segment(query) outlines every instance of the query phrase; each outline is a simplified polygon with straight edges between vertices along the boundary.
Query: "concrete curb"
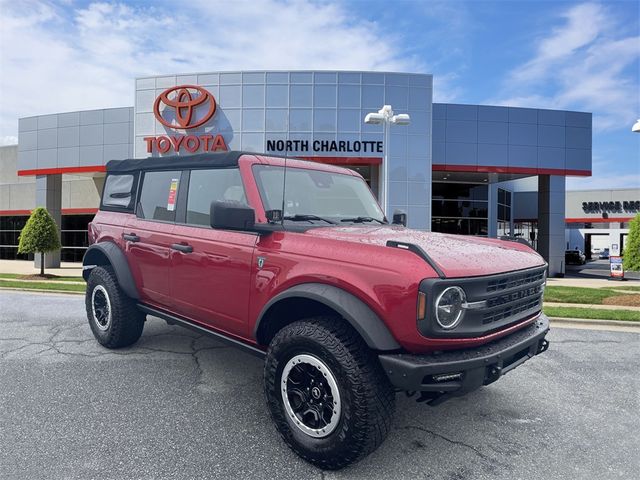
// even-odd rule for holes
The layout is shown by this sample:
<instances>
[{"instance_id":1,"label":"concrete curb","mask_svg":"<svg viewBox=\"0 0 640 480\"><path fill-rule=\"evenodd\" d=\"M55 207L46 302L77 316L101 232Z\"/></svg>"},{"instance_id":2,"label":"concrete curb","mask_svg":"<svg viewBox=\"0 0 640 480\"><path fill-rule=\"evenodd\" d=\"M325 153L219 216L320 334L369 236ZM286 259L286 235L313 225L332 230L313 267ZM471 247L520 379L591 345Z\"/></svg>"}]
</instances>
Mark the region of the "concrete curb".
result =
<instances>
[{"instance_id":1,"label":"concrete curb","mask_svg":"<svg viewBox=\"0 0 640 480\"><path fill-rule=\"evenodd\" d=\"M585 325L613 326L628 326L637 327L640 332L640 322L634 321L607 320L599 319L585 319L565 317L549 317L553 325L553 321L558 321L566 323L573 323Z\"/></svg>"},{"instance_id":2,"label":"concrete curb","mask_svg":"<svg viewBox=\"0 0 640 480\"><path fill-rule=\"evenodd\" d=\"M65 294L80 295L84 295L85 293L83 290L82 292L76 291L55 290L49 289L33 289L12 287L8 287L0 286L0 291L3 290L23 292L45 294L49 293L54 294Z\"/></svg>"}]
</instances>

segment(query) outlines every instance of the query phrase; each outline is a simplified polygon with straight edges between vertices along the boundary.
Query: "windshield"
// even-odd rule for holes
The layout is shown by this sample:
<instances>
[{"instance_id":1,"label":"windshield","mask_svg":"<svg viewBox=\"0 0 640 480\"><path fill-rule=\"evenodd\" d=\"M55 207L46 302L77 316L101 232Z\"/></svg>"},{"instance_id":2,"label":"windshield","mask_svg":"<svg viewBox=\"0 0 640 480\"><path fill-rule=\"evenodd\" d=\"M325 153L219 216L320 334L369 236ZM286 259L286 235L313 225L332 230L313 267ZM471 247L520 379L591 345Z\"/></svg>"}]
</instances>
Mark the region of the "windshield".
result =
<instances>
[{"instance_id":1,"label":"windshield","mask_svg":"<svg viewBox=\"0 0 640 480\"><path fill-rule=\"evenodd\" d=\"M362 178L346 174L299 168L286 168L286 184L284 190L285 199L283 216L285 220L317 221L323 224L323 218L332 222L351 221L358 222L369 221L379 223L384 220L384 216L368 186ZM254 165L253 170L265 210L281 210L283 206L284 167L265 165Z\"/></svg>"}]
</instances>

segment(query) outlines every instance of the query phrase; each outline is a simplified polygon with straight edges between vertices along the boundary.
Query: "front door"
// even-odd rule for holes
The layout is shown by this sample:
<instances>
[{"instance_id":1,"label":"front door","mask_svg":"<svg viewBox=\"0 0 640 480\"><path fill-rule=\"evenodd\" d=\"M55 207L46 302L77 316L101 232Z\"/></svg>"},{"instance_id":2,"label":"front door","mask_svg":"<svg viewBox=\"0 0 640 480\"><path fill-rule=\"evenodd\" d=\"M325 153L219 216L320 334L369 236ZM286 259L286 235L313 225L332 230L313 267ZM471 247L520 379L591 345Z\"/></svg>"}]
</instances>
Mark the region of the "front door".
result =
<instances>
[{"instance_id":1,"label":"front door","mask_svg":"<svg viewBox=\"0 0 640 480\"><path fill-rule=\"evenodd\" d=\"M169 278L171 295L173 299L175 312L192 320L246 338L248 326L247 319L253 254L257 238L257 234L214 229L210 227L209 210L212 201L247 202L238 168L197 169L190 171L186 195L181 196L179 216L173 239L181 244L184 248L171 251L171 264Z\"/></svg>"},{"instance_id":2,"label":"front door","mask_svg":"<svg viewBox=\"0 0 640 480\"><path fill-rule=\"evenodd\" d=\"M136 210L136 216L127 222L123 235L126 255L143 302L162 307L170 307L169 276L170 254L172 246L175 242L173 237L177 198L181 182L181 171L150 171L145 173L142 179L142 187Z\"/></svg>"}]
</instances>

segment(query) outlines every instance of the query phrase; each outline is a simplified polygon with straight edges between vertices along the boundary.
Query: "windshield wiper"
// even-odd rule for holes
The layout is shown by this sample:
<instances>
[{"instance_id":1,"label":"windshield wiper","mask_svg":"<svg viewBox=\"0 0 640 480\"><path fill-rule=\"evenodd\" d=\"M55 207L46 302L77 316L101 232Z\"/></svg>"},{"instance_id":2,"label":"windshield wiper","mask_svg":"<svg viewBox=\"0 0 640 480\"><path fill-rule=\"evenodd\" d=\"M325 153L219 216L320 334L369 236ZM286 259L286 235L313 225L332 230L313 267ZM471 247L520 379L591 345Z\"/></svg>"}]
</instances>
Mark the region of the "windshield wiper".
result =
<instances>
[{"instance_id":1,"label":"windshield wiper","mask_svg":"<svg viewBox=\"0 0 640 480\"><path fill-rule=\"evenodd\" d=\"M330 224L336 224L336 222L330 220L316 215L310 214L297 214L290 216L284 216L283 218L284 220L299 221L309 221L318 220L323 221Z\"/></svg>"},{"instance_id":2,"label":"windshield wiper","mask_svg":"<svg viewBox=\"0 0 640 480\"><path fill-rule=\"evenodd\" d=\"M341 222L351 222L356 223L373 222L377 222L381 224L385 224L385 222L381 220L368 216L359 216L357 217L341 219Z\"/></svg>"}]
</instances>

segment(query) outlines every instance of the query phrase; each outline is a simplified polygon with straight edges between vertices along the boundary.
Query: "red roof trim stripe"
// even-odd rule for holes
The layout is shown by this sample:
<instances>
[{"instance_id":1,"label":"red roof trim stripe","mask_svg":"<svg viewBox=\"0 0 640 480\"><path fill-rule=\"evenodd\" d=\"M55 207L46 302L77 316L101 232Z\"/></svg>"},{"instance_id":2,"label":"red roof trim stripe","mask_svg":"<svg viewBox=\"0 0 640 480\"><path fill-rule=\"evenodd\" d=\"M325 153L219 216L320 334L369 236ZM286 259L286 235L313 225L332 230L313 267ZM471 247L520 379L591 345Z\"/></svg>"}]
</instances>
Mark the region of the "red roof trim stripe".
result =
<instances>
[{"instance_id":1,"label":"red roof trim stripe","mask_svg":"<svg viewBox=\"0 0 640 480\"><path fill-rule=\"evenodd\" d=\"M74 167L52 168L36 169L18 170L16 174L19 176L50 175L61 174L88 173L105 172L107 168L103 165L98 165L96 166L84 166Z\"/></svg>"}]
</instances>

